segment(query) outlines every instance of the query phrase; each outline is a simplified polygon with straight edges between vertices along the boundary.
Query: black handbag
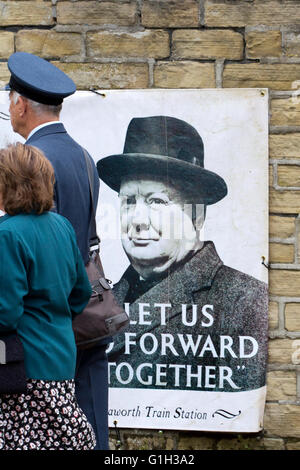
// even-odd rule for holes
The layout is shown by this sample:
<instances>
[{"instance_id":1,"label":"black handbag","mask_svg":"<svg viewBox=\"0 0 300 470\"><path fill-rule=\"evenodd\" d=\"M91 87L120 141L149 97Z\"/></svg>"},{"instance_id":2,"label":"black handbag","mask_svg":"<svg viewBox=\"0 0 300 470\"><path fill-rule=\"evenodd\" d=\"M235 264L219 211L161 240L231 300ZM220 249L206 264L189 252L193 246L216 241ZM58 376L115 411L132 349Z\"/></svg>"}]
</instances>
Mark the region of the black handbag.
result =
<instances>
[{"instance_id":1,"label":"black handbag","mask_svg":"<svg viewBox=\"0 0 300 470\"><path fill-rule=\"evenodd\" d=\"M0 335L0 394L14 394L25 393L27 389L27 379L25 369L23 345L18 335L14 332L5 333Z\"/></svg>"},{"instance_id":2,"label":"black handbag","mask_svg":"<svg viewBox=\"0 0 300 470\"><path fill-rule=\"evenodd\" d=\"M73 323L73 328L76 344L79 349L87 349L95 346L102 338L111 337L124 331L129 323L129 317L122 307L119 305L114 296L110 285L110 281L105 278L99 252L99 247L100 241L96 231L95 210L93 194L93 170L90 159L85 150L83 149L88 172L91 199L92 209L90 224L90 254L88 263L86 267L87 274L92 288L92 294L88 304L82 313L74 318Z\"/></svg>"}]
</instances>

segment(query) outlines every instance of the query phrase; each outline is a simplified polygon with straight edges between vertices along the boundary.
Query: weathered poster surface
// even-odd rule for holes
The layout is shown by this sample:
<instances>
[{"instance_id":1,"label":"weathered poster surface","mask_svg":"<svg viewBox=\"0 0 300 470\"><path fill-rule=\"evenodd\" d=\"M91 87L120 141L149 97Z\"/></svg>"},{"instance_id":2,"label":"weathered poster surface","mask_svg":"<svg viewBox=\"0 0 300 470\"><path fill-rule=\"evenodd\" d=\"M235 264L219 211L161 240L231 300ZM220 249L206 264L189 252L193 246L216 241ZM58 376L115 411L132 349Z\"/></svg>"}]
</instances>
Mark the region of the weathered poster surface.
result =
<instances>
[{"instance_id":1,"label":"weathered poster surface","mask_svg":"<svg viewBox=\"0 0 300 470\"><path fill-rule=\"evenodd\" d=\"M267 270L261 260L268 252L268 98L266 89L218 90L142 90L104 91L105 97L89 92L79 92L65 101L62 118L69 133L89 150L97 165L101 180L100 203L97 213L97 224L100 237L102 258L106 275L113 281L115 294L130 315L131 322L126 332L115 338L108 349L110 381L109 410L110 425L117 421L119 427L200 430L238 432L256 432L261 430L266 390L267 330ZM1 146L13 137L7 121L1 120ZM0 111L6 112L5 96L1 94Z\"/></svg>"}]
</instances>

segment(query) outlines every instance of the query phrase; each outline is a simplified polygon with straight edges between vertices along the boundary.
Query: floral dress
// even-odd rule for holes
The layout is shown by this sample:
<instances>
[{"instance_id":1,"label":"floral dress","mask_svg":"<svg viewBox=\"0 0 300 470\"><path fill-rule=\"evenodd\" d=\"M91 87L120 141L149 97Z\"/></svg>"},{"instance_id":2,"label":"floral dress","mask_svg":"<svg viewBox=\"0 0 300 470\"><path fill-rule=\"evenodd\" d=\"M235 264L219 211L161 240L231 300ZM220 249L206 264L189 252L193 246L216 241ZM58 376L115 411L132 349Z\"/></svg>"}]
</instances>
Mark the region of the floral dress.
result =
<instances>
[{"instance_id":1,"label":"floral dress","mask_svg":"<svg viewBox=\"0 0 300 470\"><path fill-rule=\"evenodd\" d=\"M0 450L92 450L96 444L95 436L91 426L83 412L78 406L75 396L75 380L53 381L46 381L29 379L27 383L27 391L23 394L12 394L0 395Z\"/></svg>"}]
</instances>

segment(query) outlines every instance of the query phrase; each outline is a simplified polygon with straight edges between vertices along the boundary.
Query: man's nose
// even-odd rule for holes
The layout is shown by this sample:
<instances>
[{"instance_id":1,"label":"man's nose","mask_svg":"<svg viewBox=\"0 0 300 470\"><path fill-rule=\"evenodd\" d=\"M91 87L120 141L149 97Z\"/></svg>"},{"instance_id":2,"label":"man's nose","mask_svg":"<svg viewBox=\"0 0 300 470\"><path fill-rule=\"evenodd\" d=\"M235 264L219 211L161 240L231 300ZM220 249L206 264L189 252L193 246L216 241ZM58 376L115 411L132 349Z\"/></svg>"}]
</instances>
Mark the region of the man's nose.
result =
<instances>
[{"instance_id":1,"label":"man's nose","mask_svg":"<svg viewBox=\"0 0 300 470\"><path fill-rule=\"evenodd\" d=\"M139 231L140 231L148 228L150 224L149 215L149 208L145 202L143 201L137 201L134 210L132 217L132 224L138 232Z\"/></svg>"}]
</instances>

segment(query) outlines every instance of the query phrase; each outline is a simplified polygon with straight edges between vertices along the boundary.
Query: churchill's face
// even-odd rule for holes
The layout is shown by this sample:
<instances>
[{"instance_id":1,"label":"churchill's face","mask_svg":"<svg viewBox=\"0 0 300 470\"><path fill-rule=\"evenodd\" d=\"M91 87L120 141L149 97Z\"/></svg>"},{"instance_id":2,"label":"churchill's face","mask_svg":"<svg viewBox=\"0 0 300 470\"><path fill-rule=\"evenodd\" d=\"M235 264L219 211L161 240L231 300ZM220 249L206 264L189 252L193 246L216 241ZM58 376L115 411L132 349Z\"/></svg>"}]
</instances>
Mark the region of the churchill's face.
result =
<instances>
[{"instance_id":1,"label":"churchill's face","mask_svg":"<svg viewBox=\"0 0 300 470\"><path fill-rule=\"evenodd\" d=\"M134 268L139 272L142 277L147 278L164 273L173 264L183 260L191 251L199 249L202 245L199 239L199 234L192 220L192 204L188 204L184 193L177 185L161 181L158 179L144 176L137 179L129 178L123 180L120 190L121 214L121 231L123 247ZM204 217L204 207L201 203L197 208L197 226L200 230Z\"/></svg>"}]
</instances>

